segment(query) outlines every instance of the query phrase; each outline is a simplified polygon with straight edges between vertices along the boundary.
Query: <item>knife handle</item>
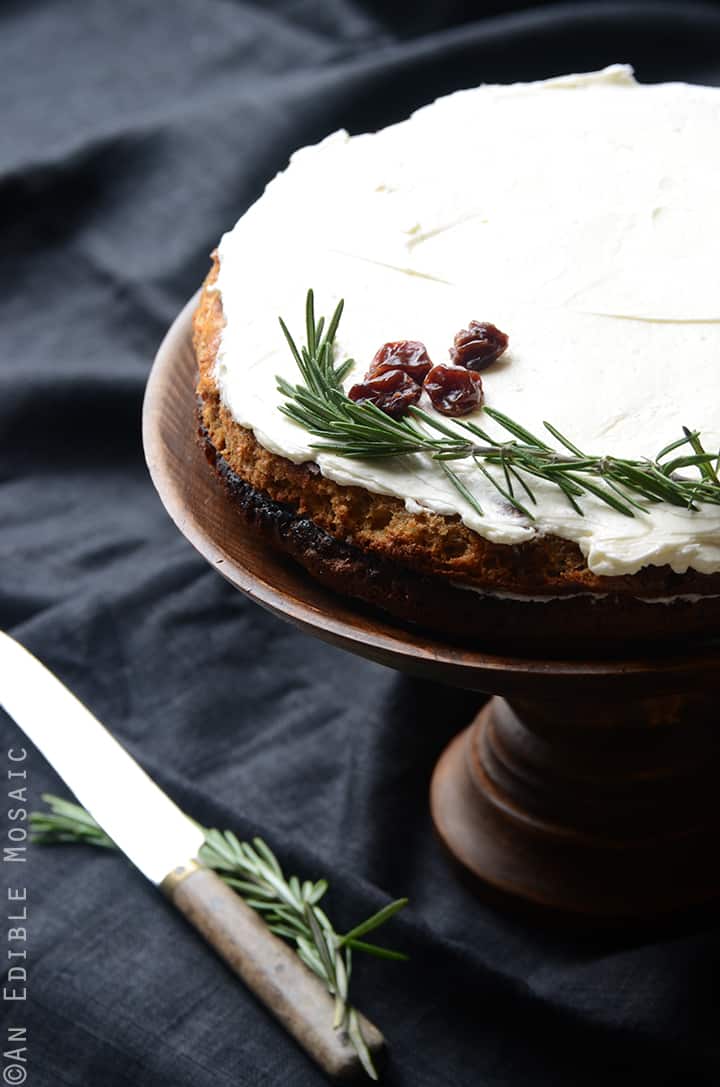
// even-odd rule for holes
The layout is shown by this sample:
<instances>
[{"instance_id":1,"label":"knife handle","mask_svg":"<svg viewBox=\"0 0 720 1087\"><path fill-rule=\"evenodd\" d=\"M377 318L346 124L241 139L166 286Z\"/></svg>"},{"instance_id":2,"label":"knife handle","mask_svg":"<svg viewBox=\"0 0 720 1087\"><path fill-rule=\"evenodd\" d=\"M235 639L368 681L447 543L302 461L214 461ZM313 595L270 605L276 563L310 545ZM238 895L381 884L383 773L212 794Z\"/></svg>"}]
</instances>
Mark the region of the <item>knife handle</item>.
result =
<instances>
[{"instance_id":1,"label":"knife handle","mask_svg":"<svg viewBox=\"0 0 720 1087\"><path fill-rule=\"evenodd\" d=\"M321 982L302 962L291 948L271 932L257 914L211 870L202 866L175 871L164 881L163 888L168 898L329 1077L338 1082L352 1082L362 1074L362 1064L344 1029L333 1029L334 1001ZM369 1052L375 1057L384 1047L384 1038L377 1028L362 1016L358 1015L359 1024Z\"/></svg>"}]
</instances>

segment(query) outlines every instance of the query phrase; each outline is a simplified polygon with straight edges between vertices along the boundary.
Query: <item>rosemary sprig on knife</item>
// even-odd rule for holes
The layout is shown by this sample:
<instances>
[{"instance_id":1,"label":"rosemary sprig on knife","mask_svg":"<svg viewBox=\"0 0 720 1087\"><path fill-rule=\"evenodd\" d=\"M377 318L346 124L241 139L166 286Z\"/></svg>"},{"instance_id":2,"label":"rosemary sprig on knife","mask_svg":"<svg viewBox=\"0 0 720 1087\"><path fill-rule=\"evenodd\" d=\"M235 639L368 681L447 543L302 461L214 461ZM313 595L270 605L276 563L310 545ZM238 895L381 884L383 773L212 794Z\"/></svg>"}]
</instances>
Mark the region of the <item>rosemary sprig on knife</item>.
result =
<instances>
[{"instance_id":1,"label":"rosemary sprig on knife","mask_svg":"<svg viewBox=\"0 0 720 1087\"><path fill-rule=\"evenodd\" d=\"M299 385L277 377L278 390L287 398L280 410L321 441L313 449L359 459L389 458L424 453L434 459L463 499L482 517L482 506L451 466L454 461L469 461L515 510L532 521L537 500L531 481L539 479L558 488L578 515L584 515L578 499L591 494L623 515L633 517L658 501L697 511L699 503L720 504L720 453L705 450L698 431L683 427L683 436L663 447L654 458L626 458L587 454L549 422L543 423L548 435L558 444L553 446L501 411L487 407L484 414L502 429L494 435L472 421L456 419L452 427L418 407L410 407L407 417L395 420L371 403L356 404L344 394L343 381L354 364L352 358L334 364L334 340L344 307L340 301L329 323L315 318L313 291L308 291L306 303L306 344L299 348L282 318L280 324L303 380ZM678 473L687 467L698 471L694 478Z\"/></svg>"},{"instance_id":2,"label":"rosemary sprig on knife","mask_svg":"<svg viewBox=\"0 0 720 1087\"><path fill-rule=\"evenodd\" d=\"M252 843L242 842L230 831L205 830L205 842L200 851L200 858L204 865L214 870L261 916L272 932L294 944L299 957L323 982L335 1000L335 1028L345 1029L368 1075L374 1080L378 1077L363 1037L356 1011L348 1001L353 952L363 952L383 959L406 960L405 954L365 941L362 937L383 924L408 903L406 898L395 900L343 935L337 933L326 914L318 904L328 889L327 880L301 881L295 876L286 877L276 857L262 839L254 838ZM85 809L74 803L46 793L43 797L50 810L30 813L32 840L40 844L81 843L112 849L116 846Z\"/></svg>"}]
</instances>

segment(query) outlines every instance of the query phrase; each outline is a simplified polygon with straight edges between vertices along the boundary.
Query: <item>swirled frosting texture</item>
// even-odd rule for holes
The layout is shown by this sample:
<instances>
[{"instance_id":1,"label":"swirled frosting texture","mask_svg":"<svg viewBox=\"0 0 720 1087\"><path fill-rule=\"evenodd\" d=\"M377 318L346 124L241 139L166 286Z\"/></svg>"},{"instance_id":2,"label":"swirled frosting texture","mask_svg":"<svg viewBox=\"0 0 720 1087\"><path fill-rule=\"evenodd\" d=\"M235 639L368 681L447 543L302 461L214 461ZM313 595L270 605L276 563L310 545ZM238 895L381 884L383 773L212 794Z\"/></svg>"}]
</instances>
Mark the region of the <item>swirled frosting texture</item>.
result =
<instances>
[{"instance_id":1,"label":"swirled frosting texture","mask_svg":"<svg viewBox=\"0 0 720 1087\"><path fill-rule=\"evenodd\" d=\"M647 564L668 564L676 571L720 571L720 506L694 512L661 504L630 519L587 495L580 517L557 489L536 480L537 518L532 523L515 513L473 466L458 461L456 469L483 507L483 517L473 511L426 456L361 462L313 451L314 438L280 414L275 375L297 381L297 371L277 324L278 313L302 337L305 292L312 285L320 312L329 313L342 296L346 303L337 350L358 360L347 385L357 380L382 342L404 338L423 340L434 362L446 361L454 334L471 319L490 320L510 334L510 351L484 375L486 401L538 432L547 418L588 453L651 456L688 426L699 428L710 449L720 442L720 90L682 84L639 85L627 67L615 66L598 73L509 86L486 86L450 95L379 133L350 137L343 131L299 152L221 242L218 280L226 321L214 374L223 399L239 424L251 428L262 446L295 462L314 460L327 478L403 499L409 509L460 515L465 524L494 543L518 544L542 532L575 541L596 575L633 574Z\"/></svg>"}]
</instances>

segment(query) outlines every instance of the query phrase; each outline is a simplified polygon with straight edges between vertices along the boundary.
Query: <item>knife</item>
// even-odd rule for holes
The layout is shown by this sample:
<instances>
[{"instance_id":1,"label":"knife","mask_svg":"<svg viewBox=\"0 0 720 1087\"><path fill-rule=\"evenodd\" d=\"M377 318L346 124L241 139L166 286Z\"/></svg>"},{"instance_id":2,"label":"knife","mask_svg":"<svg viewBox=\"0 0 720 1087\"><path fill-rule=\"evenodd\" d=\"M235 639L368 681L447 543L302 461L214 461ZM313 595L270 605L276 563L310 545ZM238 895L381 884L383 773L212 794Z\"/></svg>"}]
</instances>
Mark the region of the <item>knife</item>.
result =
<instances>
[{"instance_id":1,"label":"knife","mask_svg":"<svg viewBox=\"0 0 720 1087\"><path fill-rule=\"evenodd\" d=\"M197 857L204 840L204 832L170 800L90 712L47 668L11 637L0 631L0 703L122 852L169 899L330 1078L343 1082L353 1081L362 1071L361 1062L345 1031L333 1029L334 1001L321 982L287 944L271 933L255 912ZM383 1035L361 1015L358 1021L369 1052L375 1057L384 1047Z\"/></svg>"}]
</instances>

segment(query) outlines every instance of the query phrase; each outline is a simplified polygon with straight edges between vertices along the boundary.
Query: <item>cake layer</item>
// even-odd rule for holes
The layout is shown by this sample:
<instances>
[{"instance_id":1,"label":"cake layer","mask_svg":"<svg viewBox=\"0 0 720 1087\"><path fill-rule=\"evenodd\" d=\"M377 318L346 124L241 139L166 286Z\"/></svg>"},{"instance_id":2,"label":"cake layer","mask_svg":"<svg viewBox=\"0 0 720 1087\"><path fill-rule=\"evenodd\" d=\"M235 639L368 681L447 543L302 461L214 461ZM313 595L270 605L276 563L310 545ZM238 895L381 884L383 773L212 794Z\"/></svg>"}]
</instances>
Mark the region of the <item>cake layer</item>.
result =
<instances>
[{"instance_id":1,"label":"cake layer","mask_svg":"<svg viewBox=\"0 0 720 1087\"><path fill-rule=\"evenodd\" d=\"M584 592L538 598L492 592L467 591L438 576L425 575L391 557L361 549L328 534L310 517L299 515L294 507L276 501L238 475L216 448L202 421L206 413L202 410L200 430L208 458L246 521L271 545L292 557L326 588L368 604L408 624L436 633L442 633L496 652L541 652L545 655L581 656L593 651L608 656L640 651L645 644L680 643L716 628L720 619L720 596L692 595L642 599L618 592Z\"/></svg>"},{"instance_id":2,"label":"cake layer","mask_svg":"<svg viewBox=\"0 0 720 1087\"><path fill-rule=\"evenodd\" d=\"M446 362L454 334L472 319L491 321L510 334L510 351L484 375L485 401L538 432L547 418L588 453L651 457L689 426L699 429L708 448L720 445L717 360L720 355L720 282L716 256L720 243L720 208L716 193L720 164L720 90L677 84L638 86L627 68L615 67L601 73L508 87L489 86L448 96L378 134L351 137L341 132L298 154L220 244L217 284L224 317L212 377L229 419L252 432L261 448L295 465L315 463L324 481L394 499L409 516L442 519L486 542L527 556L540 547L550 554L562 540L593 587L652 568L709 575L720 571L720 510L712 505L696 512L660 504L631 518L586 495L581 518L556 488L536 480L536 519L532 522L509 507L472 464L458 462L457 470L484 510L480 516L448 483L439 466L424 456L360 462L314 450L317 439L281 414L275 375L298 381L296 366L276 323L279 314L301 334L305 292L313 286L320 311L328 314L342 296L346 306L338 338L338 355L358 360L347 386L360 378L381 343L404 338L424 341L434 362Z\"/></svg>"}]
</instances>

